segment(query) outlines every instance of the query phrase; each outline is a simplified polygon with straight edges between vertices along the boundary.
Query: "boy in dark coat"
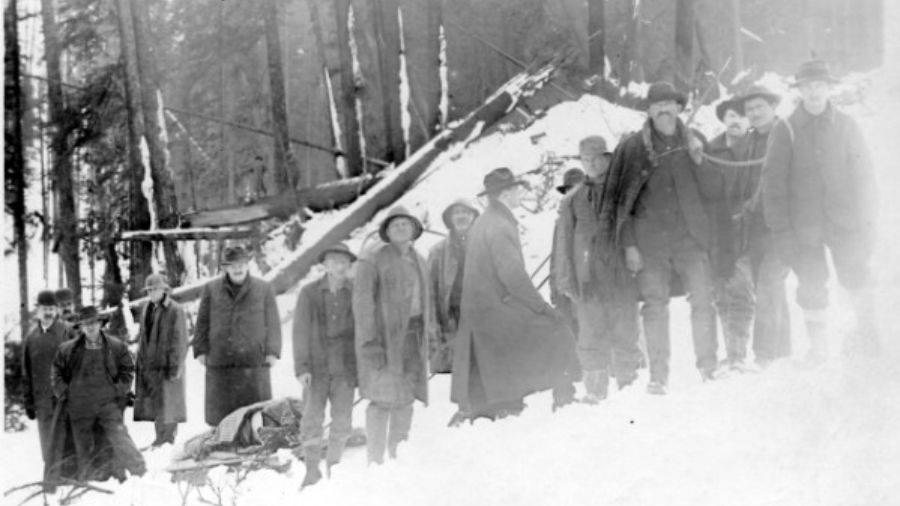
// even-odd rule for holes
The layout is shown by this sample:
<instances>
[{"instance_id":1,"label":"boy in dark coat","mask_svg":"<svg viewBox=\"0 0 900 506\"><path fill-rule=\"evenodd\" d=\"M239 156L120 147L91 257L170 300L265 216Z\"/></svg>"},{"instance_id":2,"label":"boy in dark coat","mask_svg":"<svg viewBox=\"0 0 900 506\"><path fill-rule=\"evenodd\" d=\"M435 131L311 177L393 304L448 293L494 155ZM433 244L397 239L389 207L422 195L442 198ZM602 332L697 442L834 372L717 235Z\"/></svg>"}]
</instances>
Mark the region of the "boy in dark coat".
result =
<instances>
[{"instance_id":1,"label":"boy in dark coat","mask_svg":"<svg viewBox=\"0 0 900 506\"><path fill-rule=\"evenodd\" d=\"M349 271L356 257L345 244L340 243L324 251L318 258L327 273L301 289L294 312L293 337L294 368L296 377L305 390L303 415L300 428L307 471L302 486L314 484L321 479L319 465L326 403L331 402L331 421L326 461L328 469L340 461L341 454L352 429L352 412L354 393L357 382L352 301L352 283L349 277Z\"/></svg>"},{"instance_id":2,"label":"boy in dark coat","mask_svg":"<svg viewBox=\"0 0 900 506\"><path fill-rule=\"evenodd\" d=\"M274 291L268 282L250 275L248 266L249 256L242 247L226 247L222 263L226 275L206 283L201 296L193 344L195 357L206 367L205 418L207 424L214 426L235 409L271 398L271 368L280 356L282 343L281 324Z\"/></svg>"},{"instance_id":3,"label":"boy in dark coat","mask_svg":"<svg viewBox=\"0 0 900 506\"><path fill-rule=\"evenodd\" d=\"M114 338L106 336L102 330L98 312L94 306L85 306L79 314L79 333L77 337L60 345L51 368L51 382L57 404L54 420L54 433L58 424L70 423L78 461L79 477L83 480L92 479L97 469L103 468L108 462L95 462L95 456L107 454L96 448L95 425L99 426L111 447L114 461L136 475L142 475L146 470L143 458L130 437L124 425L122 411L126 406L134 371L134 364L130 353L124 343Z\"/></svg>"},{"instance_id":4,"label":"boy in dark coat","mask_svg":"<svg viewBox=\"0 0 900 506\"><path fill-rule=\"evenodd\" d=\"M366 411L367 450L369 463L382 464L386 446L390 457L395 459L398 445L407 439L412 422L413 404L416 399L428 404L427 371L427 334L431 327L433 318L426 262L414 249L414 241L422 235L422 223L401 206L396 206L382 222L379 231L383 242L359 259L354 285L353 301L360 394L370 401Z\"/></svg>"},{"instance_id":5,"label":"boy in dark coat","mask_svg":"<svg viewBox=\"0 0 900 506\"><path fill-rule=\"evenodd\" d=\"M152 274L145 279L145 289L150 300L141 313L136 375L136 394L134 414L135 421L154 421L156 434L152 447L159 447L166 443L174 444L178 423L186 421L184 372L187 343L186 317L183 308L169 297L170 288L163 276L159 274Z\"/></svg>"},{"instance_id":6,"label":"boy in dark coat","mask_svg":"<svg viewBox=\"0 0 900 506\"><path fill-rule=\"evenodd\" d=\"M50 370L59 345L72 337L69 327L57 317L58 311L53 291L41 291L37 298L37 310L38 322L24 340L22 361L23 373L23 388L25 408L28 418L37 421L40 442L44 463L48 461L53 415L53 392L50 381Z\"/></svg>"}]
</instances>

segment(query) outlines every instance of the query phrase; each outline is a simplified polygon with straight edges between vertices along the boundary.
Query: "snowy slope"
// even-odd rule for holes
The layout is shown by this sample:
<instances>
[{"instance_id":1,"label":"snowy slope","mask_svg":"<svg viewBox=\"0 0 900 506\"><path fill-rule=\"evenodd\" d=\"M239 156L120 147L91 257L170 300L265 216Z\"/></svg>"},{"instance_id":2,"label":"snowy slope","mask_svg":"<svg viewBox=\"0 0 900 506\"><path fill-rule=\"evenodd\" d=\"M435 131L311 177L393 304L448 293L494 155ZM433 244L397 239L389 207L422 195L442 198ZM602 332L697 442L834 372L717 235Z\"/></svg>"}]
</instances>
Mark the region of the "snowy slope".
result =
<instances>
[{"instance_id":1,"label":"snowy slope","mask_svg":"<svg viewBox=\"0 0 900 506\"><path fill-rule=\"evenodd\" d=\"M900 505L900 449L900 377L897 364L900 319L891 312L900 300L900 266L890 262L900 254L900 201L884 199L882 244L877 259L882 310L880 325L889 347L884 357L869 361L834 358L820 370L806 371L784 362L761 374L730 377L714 384L702 384L694 368L686 302L680 298L672 302L673 344L671 394L663 398L645 395L646 371L633 387L613 394L602 406L572 406L552 415L547 393L527 398L528 408L520 418L448 429L446 423L456 408L449 402L449 376L440 376L431 382L433 404L427 407L417 404L410 441L401 447L399 460L368 469L362 449L351 449L331 479L299 493L303 465L296 462L289 473L257 472L225 495L239 505L294 503L331 505L378 504L498 504L551 505L574 504L654 505ZM520 173L535 168L543 153L575 154L578 139L588 134L603 135L611 143L640 126L643 117L591 97L560 105L524 132L492 135L437 161L422 182L400 201L423 216L429 229L443 231L439 212L455 197L478 193L484 173L497 166L507 166ZM885 85L871 91L869 102L879 106L852 108L867 132L879 166L885 195L900 188L900 175L892 170L898 155L890 120L900 111L900 89ZM147 453L150 474L123 484L104 483L115 495L90 494L79 503L90 505L181 505L180 493L165 471L172 449ZM34 426L24 433L3 435L2 489L36 480L42 470ZM548 253L556 197L553 191L543 214L519 211L528 266L534 269ZM289 339L295 291L279 297L285 340L283 358L273 370L274 396L300 395L293 374ZM178 443L203 430L203 369L192 359L187 370L189 422L181 426ZM835 291L833 350L851 324L843 295ZM129 424L129 430L140 447L152 441L152 424ZM794 306L795 352L802 354L807 346ZM358 250L375 226L356 231L350 245ZM439 236L426 233L418 246L423 253ZM355 410L355 426L364 425L364 402ZM221 468L213 475L218 484L233 483ZM24 496L20 492L2 500L16 505ZM704 131L719 127L702 119ZM202 504L195 494L187 504Z\"/></svg>"}]
</instances>

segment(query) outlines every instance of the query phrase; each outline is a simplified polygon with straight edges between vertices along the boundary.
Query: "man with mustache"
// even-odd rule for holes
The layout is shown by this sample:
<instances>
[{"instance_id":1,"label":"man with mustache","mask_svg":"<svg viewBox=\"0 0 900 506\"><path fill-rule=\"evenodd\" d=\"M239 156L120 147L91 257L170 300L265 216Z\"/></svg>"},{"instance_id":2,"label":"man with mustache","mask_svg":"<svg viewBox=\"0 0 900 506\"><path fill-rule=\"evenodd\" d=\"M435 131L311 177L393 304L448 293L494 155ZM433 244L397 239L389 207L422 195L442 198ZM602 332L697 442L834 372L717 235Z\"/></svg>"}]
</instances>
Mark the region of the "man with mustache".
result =
<instances>
[{"instance_id":1,"label":"man with mustache","mask_svg":"<svg viewBox=\"0 0 900 506\"><path fill-rule=\"evenodd\" d=\"M641 313L647 341L650 370L648 393L662 395L667 393L670 351L669 314L670 284L676 274L686 289L691 307L691 324L697 366L703 381L714 380L717 366L717 346L712 284L712 271L708 252L712 242L711 225L704 196L714 194L715 186L702 163L703 140L678 118L688 98L665 81L651 84L645 103L649 117L643 128L620 143L615 152L606 179L600 211L599 270L602 300L616 296L610 290L620 291L626 289L629 275L635 277L642 302ZM619 253L624 248L624 257Z\"/></svg>"}]
</instances>

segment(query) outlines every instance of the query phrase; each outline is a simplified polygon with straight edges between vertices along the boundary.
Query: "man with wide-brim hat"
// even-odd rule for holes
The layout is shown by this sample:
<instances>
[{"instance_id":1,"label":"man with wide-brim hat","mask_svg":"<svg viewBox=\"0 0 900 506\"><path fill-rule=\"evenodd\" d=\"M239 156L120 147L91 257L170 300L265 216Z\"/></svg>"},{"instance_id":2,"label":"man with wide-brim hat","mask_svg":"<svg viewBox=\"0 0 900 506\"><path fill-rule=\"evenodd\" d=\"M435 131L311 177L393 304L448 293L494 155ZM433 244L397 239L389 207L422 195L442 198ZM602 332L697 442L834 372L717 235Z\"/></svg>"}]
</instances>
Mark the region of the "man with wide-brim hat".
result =
<instances>
[{"instance_id":1,"label":"man with wide-brim hat","mask_svg":"<svg viewBox=\"0 0 900 506\"><path fill-rule=\"evenodd\" d=\"M79 479L86 481L98 478L97 473L112 466L116 475L123 480L125 468L135 475L142 475L146 469L143 458L128 433L123 421L123 412L128 402L134 371L134 361L125 343L106 334L101 328L101 318L96 306L86 306L79 312L77 337L60 345L51 369L51 383L57 402L54 415L53 440L50 459L45 470L45 480L52 481L58 477L60 462L65 450L66 424L70 424L72 437L77 456ZM96 446L99 441L108 441L111 449L108 453ZM95 426L99 427L100 435L95 434ZM104 457L112 459L112 463L104 461Z\"/></svg>"},{"instance_id":2,"label":"man with wide-brim hat","mask_svg":"<svg viewBox=\"0 0 900 506\"><path fill-rule=\"evenodd\" d=\"M43 290L38 293L36 301L36 309L37 319L36 323L23 342L22 355L22 386L24 406L28 418L37 421L39 438L44 462L48 461L53 415L53 393L50 382L50 372L53 359L60 344L74 336L68 325L59 319L56 299L53 291Z\"/></svg>"},{"instance_id":3,"label":"man with wide-brim hat","mask_svg":"<svg viewBox=\"0 0 900 506\"><path fill-rule=\"evenodd\" d=\"M430 344L429 357L432 373L452 373L452 345L458 326L460 313L462 290L462 282L466 259L466 250L470 228L480 213L479 207L469 199L459 198L450 203L442 213L442 220L448 231L448 236L433 246L428 257L429 276L432 289L431 294L436 314L436 331Z\"/></svg>"},{"instance_id":4,"label":"man with wide-brim hat","mask_svg":"<svg viewBox=\"0 0 900 506\"><path fill-rule=\"evenodd\" d=\"M433 332L433 315L426 261L415 249L414 242L422 233L422 223L403 206L395 206L378 226L383 242L365 253L357 262L352 304L355 323L356 350L360 395L370 401L366 411L367 451L369 464L382 464L386 449L390 458L396 458L399 444L408 439L412 421L414 401L428 402L427 367L428 333Z\"/></svg>"},{"instance_id":5,"label":"man with wide-brim hat","mask_svg":"<svg viewBox=\"0 0 900 506\"><path fill-rule=\"evenodd\" d=\"M557 192L563 195L580 183L584 181L585 177L584 171L578 168L569 168L563 175L563 179L562 184L556 187Z\"/></svg>"},{"instance_id":6,"label":"man with wide-brim hat","mask_svg":"<svg viewBox=\"0 0 900 506\"><path fill-rule=\"evenodd\" d=\"M205 418L207 423L214 426L235 409L258 402L271 399L271 368L280 357L282 344L281 323L274 290L270 283L249 273L249 256L242 246L230 246L223 253L221 262L225 274L208 282L202 291L193 341L194 355L206 368Z\"/></svg>"},{"instance_id":7,"label":"man with wide-brim hat","mask_svg":"<svg viewBox=\"0 0 900 506\"><path fill-rule=\"evenodd\" d=\"M186 316L183 307L170 298L171 288L163 275L154 273L146 277L144 289L149 300L141 312L136 365L134 421L154 421L156 437L150 446L159 447L165 444L174 444L178 423L186 422L185 389L185 360L188 342Z\"/></svg>"},{"instance_id":8,"label":"man with wide-brim hat","mask_svg":"<svg viewBox=\"0 0 900 506\"><path fill-rule=\"evenodd\" d=\"M319 258L325 273L301 288L295 307L292 332L294 367L295 375L304 390L304 404L300 430L306 470L303 486L312 485L321 479L320 463L322 446L325 442L323 428L326 404L331 403L331 421L327 443L326 464L329 469L340 461L345 444L352 431L352 411L355 388L358 382L355 349L354 319L352 310L353 284L350 278L350 270L357 257L346 244L339 242L324 249Z\"/></svg>"},{"instance_id":9,"label":"man with wide-brim hat","mask_svg":"<svg viewBox=\"0 0 900 506\"><path fill-rule=\"evenodd\" d=\"M711 220L707 206L709 199L717 198L717 186L702 158L705 141L699 133L689 128L679 117L686 103L686 96L669 83L661 82L651 85L645 102L648 118L642 129L622 141L617 148L606 179L600 212L600 245L607 249L601 255L606 261L596 267L601 292L626 290L633 277L643 301L641 311L647 343L651 378L647 388L650 394L665 394L667 390L670 354L669 301L673 293L671 286L677 277L688 291L696 365L704 382L713 379L717 368L717 340L709 252L713 244ZM619 252L624 248L624 262L619 262ZM600 298L613 296L602 292Z\"/></svg>"},{"instance_id":10,"label":"man with wide-brim hat","mask_svg":"<svg viewBox=\"0 0 900 506\"><path fill-rule=\"evenodd\" d=\"M802 309L811 345L806 362L811 365L821 364L828 358L827 326L829 262L825 258L828 249L840 283L848 290L857 319L857 328L844 342L845 352L878 355L881 343L875 325L873 279L869 264L874 246L878 197L874 167L861 130L853 118L835 107L830 100L831 87L837 81L823 60L803 62L795 75L794 82L802 101L787 118L776 123L772 131L763 172L763 210L777 250L794 271L798 279L797 300Z\"/></svg>"},{"instance_id":11,"label":"man with wide-brim hat","mask_svg":"<svg viewBox=\"0 0 900 506\"><path fill-rule=\"evenodd\" d=\"M524 408L523 397L536 392L553 388L554 406L559 407L572 401L574 393L570 368L575 359L574 336L553 308L541 297L525 268L517 220L512 212L520 205L525 184L507 168L496 168L484 177L484 193L488 198L488 206L471 227L463 284L459 331L454 340L454 352L451 400L459 405L459 410L450 424L481 416L497 418L520 413Z\"/></svg>"}]
</instances>

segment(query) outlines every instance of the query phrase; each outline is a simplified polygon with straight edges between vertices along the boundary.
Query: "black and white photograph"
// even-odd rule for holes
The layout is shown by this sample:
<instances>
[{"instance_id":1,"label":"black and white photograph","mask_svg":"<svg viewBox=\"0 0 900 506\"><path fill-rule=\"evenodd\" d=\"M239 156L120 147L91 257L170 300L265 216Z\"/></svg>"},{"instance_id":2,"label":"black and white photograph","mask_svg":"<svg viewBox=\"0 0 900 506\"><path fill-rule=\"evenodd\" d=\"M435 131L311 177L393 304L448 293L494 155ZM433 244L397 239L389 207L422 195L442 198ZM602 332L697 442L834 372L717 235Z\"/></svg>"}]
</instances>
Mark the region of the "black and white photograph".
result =
<instances>
[{"instance_id":1,"label":"black and white photograph","mask_svg":"<svg viewBox=\"0 0 900 506\"><path fill-rule=\"evenodd\" d=\"M900 241L900 3L889 0L4 0L4 173L0 322L4 343L4 429L0 436L0 504L14 506L508 505L527 506L890 506L900 504Z\"/></svg>"}]
</instances>

